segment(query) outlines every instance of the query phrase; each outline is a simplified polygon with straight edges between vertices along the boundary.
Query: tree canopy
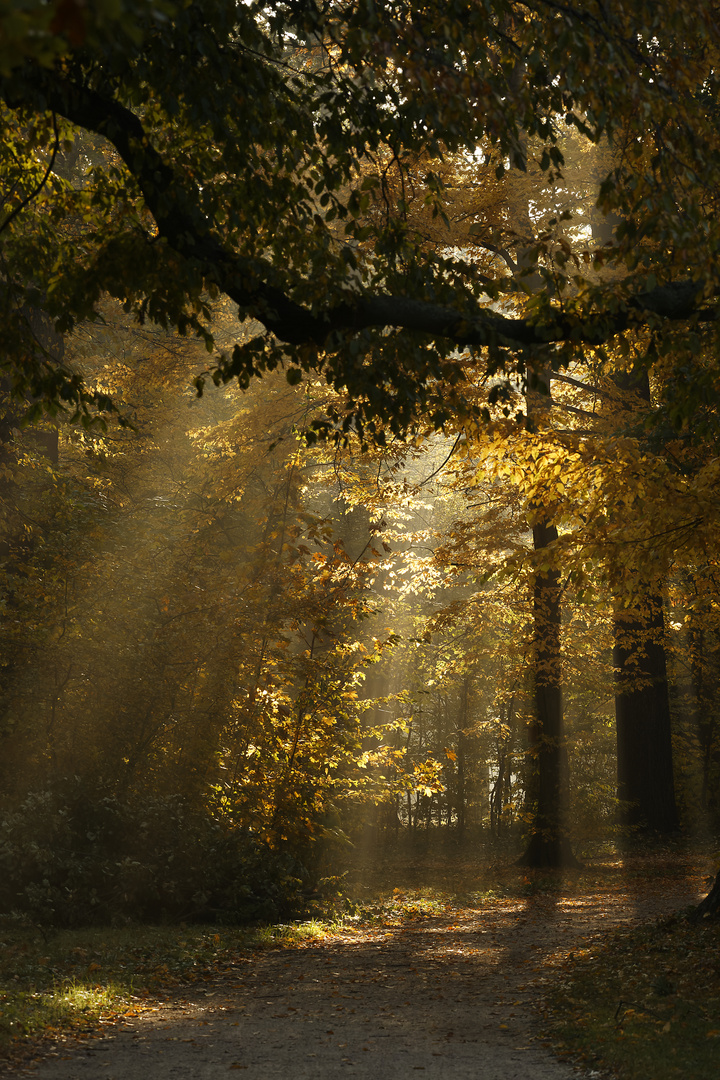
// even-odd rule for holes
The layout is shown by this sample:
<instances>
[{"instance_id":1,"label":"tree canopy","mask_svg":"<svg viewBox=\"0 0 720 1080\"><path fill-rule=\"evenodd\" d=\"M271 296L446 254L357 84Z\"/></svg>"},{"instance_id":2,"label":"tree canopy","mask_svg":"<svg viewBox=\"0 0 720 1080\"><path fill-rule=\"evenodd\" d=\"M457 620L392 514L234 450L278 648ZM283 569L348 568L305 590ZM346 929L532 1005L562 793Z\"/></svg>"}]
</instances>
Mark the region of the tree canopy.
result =
<instances>
[{"instance_id":1,"label":"tree canopy","mask_svg":"<svg viewBox=\"0 0 720 1080\"><path fill-rule=\"evenodd\" d=\"M681 334L685 343L715 334L720 146L718 136L717 11L708 2L557 3L540 0L408 4L401 2L133 2L95 4L27 2L2 11L3 220L0 224L8 363L17 389L83 411L110 404L28 340L26 309L40 300L61 333L97 315L102 295L109 292L137 316L200 335L213 348L208 302L218 292L229 296L258 332L210 364L214 380L248 379L281 365L292 383L315 371L348 394L347 404L324 424L377 435L483 411L465 392L468 383L491 379L496 398L504 376L524 373L538 349L561 368L583 344L601 345L644 324L655 334L648 364ZM493 231L468 201L464 215L449 214L462 183L480 193L517 174L533 176L537 206L558 208L530 238L511 220ZM583 180L586 197L618 222L612 243L599 248L579 219L565 163L572 138L605 151L594 156ZM692 379L690 397L715 385L712 372ZM673 405L680 418L688 411L687 395L678 395Z\"/></svg>"},{"instance_id":2,"label":"tree canopy","mask_svg":"<svg viewBox=\"0 0 720 1080\"><path fill-rule=\"evenodd\" d=\"M300 854L348 804L379 803L378 828L515 829L531 822L539 862L567 862L566 809L594 826L624 806L626 828L667 830L716 809L717 719L708 706L717 684L718 267L718 14L709 2L555 4L544 0L431 3L242 2L29 0L0 11L0 317L4 327L0 469L5 530L0 578L9 623L1 689L9 753L64 804L81 797L53 787L71 775L104 776L123 815L135 790L162 800L179 786L201 816L273 848L295 843ZM44 412L93 423L112 412L136 434L44 429L19 437ZM620 796L611 795L608 702L615 698ZM208 382L235 386L193 402Z\"/></svg>"}]
</instances>

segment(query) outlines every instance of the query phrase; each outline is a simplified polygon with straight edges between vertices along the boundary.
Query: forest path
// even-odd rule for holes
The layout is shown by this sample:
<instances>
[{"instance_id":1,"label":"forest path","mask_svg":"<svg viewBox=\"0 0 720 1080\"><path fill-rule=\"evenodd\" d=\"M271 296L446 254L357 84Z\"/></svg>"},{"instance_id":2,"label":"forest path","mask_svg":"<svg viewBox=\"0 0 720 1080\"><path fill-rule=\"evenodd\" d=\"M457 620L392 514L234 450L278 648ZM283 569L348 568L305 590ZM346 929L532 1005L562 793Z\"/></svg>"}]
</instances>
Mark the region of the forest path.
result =
<instances>
[{"instance_id":1,"label":"forest path","mask_svg":"<svg viewBox=\"0 0 720 1080\"><path fill-rule=\"evenodd\" d=\"M241 954L223 978L169 995L140 1015L105 1027L97 1037L82 1043L64 1042L50 1049L51 1057L14 1073L43 1080L135 1080L148 1074L155 1080L214 1080L234 1070L256 1080L356 1078L378 1080L423 1071L428 1078L469 1080L568 1080L579 1075L571 1065L558 1061L540 1041L536 1008L553 970L573 949L617 927L664 915L695 902L703 892L703 879L696 873L669 879L655 872L606 883L591 893L545 894L447 910L441 915L396 918L291 949L256 950Z\"/></svg>"}]
</instances>

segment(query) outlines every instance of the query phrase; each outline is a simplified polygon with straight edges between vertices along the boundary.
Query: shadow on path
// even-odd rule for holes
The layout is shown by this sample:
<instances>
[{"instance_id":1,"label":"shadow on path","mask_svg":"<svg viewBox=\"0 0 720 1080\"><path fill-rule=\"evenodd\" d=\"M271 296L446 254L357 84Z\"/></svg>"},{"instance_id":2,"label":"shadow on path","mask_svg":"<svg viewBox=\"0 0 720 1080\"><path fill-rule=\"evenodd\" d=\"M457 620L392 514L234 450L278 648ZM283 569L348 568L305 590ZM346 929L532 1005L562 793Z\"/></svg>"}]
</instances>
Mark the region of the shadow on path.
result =
<instances>
[{"instance_id":1,"label":"shadow on path","mask_svg":"<svg viewBox=\"0 0 720 1080\"><path fill-rule=\"evenodd\" d=\"M136 1080L150 1074L154 1080L202 1080L239 1072L256 1080L352 1077L375 1080L417 1073L440 1080L565 1080L578 1075L570 1065L557 1061L538 1039L535 1008L555 965L586 940L643 917L661 916L695 901L702 886L697 878L665 880L617 871L593 893L540 895L448 910L443 916L407 918L353 931L297 949L258 951L239 956L226 978L203 989L192 987L128 1023L108 1025L99 1037L80 1044L69 1042L55 1046L49 1059L14 1075L30 1075L39 1080Z\"/></svg>"}]
</instances>

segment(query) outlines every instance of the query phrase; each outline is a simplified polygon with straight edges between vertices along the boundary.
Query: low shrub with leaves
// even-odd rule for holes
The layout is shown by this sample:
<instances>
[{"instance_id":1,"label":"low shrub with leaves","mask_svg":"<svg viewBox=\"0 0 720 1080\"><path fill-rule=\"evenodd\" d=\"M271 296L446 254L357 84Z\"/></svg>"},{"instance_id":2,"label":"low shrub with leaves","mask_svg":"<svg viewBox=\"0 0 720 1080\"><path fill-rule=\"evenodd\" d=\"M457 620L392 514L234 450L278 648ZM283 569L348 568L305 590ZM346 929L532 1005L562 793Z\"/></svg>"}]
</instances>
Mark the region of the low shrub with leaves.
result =
<instances>
[{"instance_id":1,"label":"low shrub with leaves","mask_svg":"<svg viewBox=\"0 0 720 1080\"><path fill-rule=\"evenodd\" d=\"M233 827L188 803L182 796L125 797L111 790L90 790L74 780L57 788L30 793L18 808L0 813L0 909L24 913L39 925L76 926L127 921L194 920L234 922L283 918L304 909L310 888L309 873L295 852L273 850L249 832Z\"/></svg>"}]
</instances>

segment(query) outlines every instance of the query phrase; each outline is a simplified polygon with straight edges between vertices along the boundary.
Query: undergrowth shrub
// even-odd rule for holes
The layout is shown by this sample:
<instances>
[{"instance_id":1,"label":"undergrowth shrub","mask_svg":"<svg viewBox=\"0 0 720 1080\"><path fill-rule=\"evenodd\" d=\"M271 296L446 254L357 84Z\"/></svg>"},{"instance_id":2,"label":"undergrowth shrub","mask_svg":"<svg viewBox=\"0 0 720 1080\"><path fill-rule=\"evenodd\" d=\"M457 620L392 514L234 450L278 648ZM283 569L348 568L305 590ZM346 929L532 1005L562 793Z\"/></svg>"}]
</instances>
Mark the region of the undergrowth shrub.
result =
<instances>
[{"instance_id":1,"label":"undergrowth shrub","mask_svg":"<svg viewBox=\"0 0 720 1080\"><path fill-rule=\"evenodd\" d=\"M308 871L295 852L273 850L255 836L214 818L211 813L193 806L182 796L124 795L109 790L91 790L75 781L28 794L20 807L0 811L0 909L22 913L39 924L65 927L114 922L171 920L231 922L283 919L304 911L310 886Z\"/></svg>"}]
</instances>

